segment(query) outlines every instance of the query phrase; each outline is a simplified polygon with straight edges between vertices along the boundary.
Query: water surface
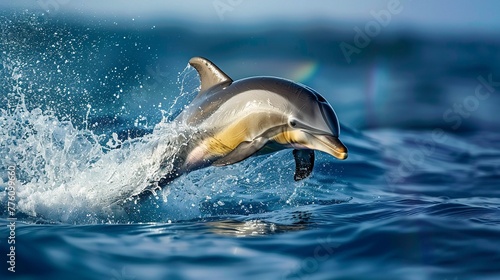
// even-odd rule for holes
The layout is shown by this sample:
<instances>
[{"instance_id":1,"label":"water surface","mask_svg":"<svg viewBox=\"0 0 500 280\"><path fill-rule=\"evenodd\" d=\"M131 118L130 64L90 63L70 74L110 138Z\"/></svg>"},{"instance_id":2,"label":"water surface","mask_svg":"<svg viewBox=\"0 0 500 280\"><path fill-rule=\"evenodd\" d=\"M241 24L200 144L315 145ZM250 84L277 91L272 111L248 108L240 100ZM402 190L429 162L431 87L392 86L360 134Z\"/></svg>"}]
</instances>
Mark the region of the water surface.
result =
<instances>
[{"instance_id":1,"label":"water surface","mask_svg":"<svg viewBox=\"0 0 500 280\"><path fill-rule=\"evenodd\" d=\"M411 38L399 36L377 40L349 65L336 47L343 37L326 27L306 32L287 30L255 36L219 33L208 41L205 35L174 28L156 28L146 31L135 28L114 28L107 22L76 23L67 19L41 17L29 11L2 16L0 111L0 205L2 277L29 279L187 279L288 279L497 279L500 275L500 248L497 241L500 234L500 135L495 113L499 103L496 83L487 88L483 81L499 78L498 42L481 37L465 42L459 38ZM191 56L208 56L236 79L252 75L282 76L310 85L330 100L342 123L341 138L351 152L345 162L318 152L313 176L299 182L293 181L294 163L290 150L253 158L232 166L205 168L180 177L154 197L137 201L125 199L158 175L150 150L157 145L168 147L168 139L185 131L170 122L197 93L198 77L186 64ZM9 167L16 170L15 214L8 211ZM8 271L10 224L15 217L15 274ZM477 95L474 89L482 84L489 94ZM464 114L454 111L455 103L464 106Z\"/></svg>"}]
</instances>

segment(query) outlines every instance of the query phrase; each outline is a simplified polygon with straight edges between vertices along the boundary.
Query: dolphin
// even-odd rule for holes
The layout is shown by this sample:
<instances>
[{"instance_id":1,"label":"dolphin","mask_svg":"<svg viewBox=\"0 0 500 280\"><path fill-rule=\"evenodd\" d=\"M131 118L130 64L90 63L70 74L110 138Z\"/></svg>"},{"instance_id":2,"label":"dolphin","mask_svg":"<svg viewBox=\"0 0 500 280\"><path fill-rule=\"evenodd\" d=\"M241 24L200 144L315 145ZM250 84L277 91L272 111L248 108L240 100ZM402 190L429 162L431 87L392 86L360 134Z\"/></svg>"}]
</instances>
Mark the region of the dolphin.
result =
<instances>
[{"instance_id":1,"label":"dolphin","mask_svg":"<svg viewBox=\"0 0 500 280\"><path fill-rule=\"evenodd\" d=\"M336 114L324 97L309 87L289 80L273 77L252 77L234 81L207 58L195 57L189 60L189 64L198 72L201 82L199 93L189 105L173 120L183 125L197 128L190 139L181 149L174 159L174 168L158 182L158 186L164 186L174 178L191 171L209 166L223 166L237 163L251 156L265 154L291 148L296 164L294 180L298 181L310 176L314 165L314 150L322 151L342 160L346 159L348 154L346 146L339 140L339 124Z\"/></svg>"}]
</instances>

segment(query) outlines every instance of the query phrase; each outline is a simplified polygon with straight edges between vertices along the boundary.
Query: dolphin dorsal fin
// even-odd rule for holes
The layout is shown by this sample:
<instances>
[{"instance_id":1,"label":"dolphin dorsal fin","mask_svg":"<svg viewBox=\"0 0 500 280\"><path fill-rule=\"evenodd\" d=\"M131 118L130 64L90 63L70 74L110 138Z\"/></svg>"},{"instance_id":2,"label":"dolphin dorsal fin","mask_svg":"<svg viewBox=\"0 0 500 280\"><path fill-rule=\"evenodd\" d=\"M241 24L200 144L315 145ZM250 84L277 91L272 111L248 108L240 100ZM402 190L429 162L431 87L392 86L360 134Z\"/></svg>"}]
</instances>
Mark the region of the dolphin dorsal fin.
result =
<instances>
[{"instance_id":1,"label":"dolphin dorsal fin","mask_svg":"<svg viewBox=\"0 0 500 280\"><path fill-rule=\"evenodd\" d=\"M216 85L223 83L232 83L233 80L228 76L213 63L207 59L200 57L194 57L189 60L189 64L196 69L200 77L201 83L200 95L208 89Z\"/></svg>"}]
</instances>

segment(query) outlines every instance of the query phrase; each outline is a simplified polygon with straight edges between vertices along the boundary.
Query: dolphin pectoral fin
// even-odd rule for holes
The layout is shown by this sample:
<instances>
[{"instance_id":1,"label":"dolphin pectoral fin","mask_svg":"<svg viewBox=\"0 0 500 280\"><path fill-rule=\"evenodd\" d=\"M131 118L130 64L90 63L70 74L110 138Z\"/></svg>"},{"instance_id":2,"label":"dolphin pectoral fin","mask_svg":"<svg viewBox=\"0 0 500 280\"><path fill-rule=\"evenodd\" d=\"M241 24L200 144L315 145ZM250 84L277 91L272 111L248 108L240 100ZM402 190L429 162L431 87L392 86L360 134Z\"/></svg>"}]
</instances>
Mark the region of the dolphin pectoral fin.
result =
<instances>
[{"instance_id":1,"label":"dolphin pectoral fin","mask_svg":"<svg viewBox=\"0 0 500 280\"><path fill-rule=\"evenodd\" d=\"M314 158L315 160L314 150L304 149L306 150L300 150L294 149L293 152L294 157L296 165L296 168L294 176L294 180L297 181L301 180L309 176L311 173L313 169L314 165Z\"/></svg>"},{"instance_id":2,"label":"dolphin pectoral fin","mask_svg":"<svg viewBox=\"0 0 500 280\"><path fill-rule=\"evenodd\" d=\"M262 137L259 137L250 142L243 142L238 145L235 149L225 156L216 161L211 165L218 166L222 166L236 163L241 161L253 155L257 152L264 147L268 140Z\"/></svg>"},{"instance_id":3,"label":"dolphin pectoral fin","mask_svg":"<svg viewBox=\"0 0 500 280\"><path fill-rule=\"evenodd\" d=\"M221 70L213 63L207 59L200 57L194 57L189 60L189 64L196 69L200 77L201 82L201 86L199 95L204 93L208 89L216 85L224 83L228 83L228 84L233 82L233 80Z\"/></svg>"}]
</instances>

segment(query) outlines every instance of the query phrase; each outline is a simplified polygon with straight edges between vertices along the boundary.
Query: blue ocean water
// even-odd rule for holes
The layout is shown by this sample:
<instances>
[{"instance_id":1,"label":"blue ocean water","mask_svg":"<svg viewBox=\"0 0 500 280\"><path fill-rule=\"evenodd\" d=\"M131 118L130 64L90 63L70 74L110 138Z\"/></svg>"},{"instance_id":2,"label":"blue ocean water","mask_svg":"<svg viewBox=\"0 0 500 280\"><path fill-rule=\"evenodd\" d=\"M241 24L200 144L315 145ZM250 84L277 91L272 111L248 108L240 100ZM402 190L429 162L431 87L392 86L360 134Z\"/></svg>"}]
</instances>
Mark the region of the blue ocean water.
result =
<instances>
[{"instance_id":1,"label":"blue ocean water","mask_svg":"<svg viewBox=\"0 0 500 280\"><path fill-rule=\"evenodd\" d=\"M335 29L317 27L310 30L287 28L262 33L238 34L226 31L203 34L185 28L121 25L111 21L80 22L67 18L52 18L30 11L6 13L1 19L0 114L0 246L2 279L345 279L497 279L500 275L500 144L499 122L495 116L499 104L500 57L497 52L500 43L491 38L471 35L441 37L399 34L377 38L348 64L337 45L350 37ZM281 76L307 84L325 96L337 112L342 125L341 138L349 149L349 158L343 162L318 152L313 176L297 183L293 179L294 166L291 150L253 158L232 166L205 168L180 177L155 196L145 200L126 200L126 195L143 186L152 175L149 148L182 131L170 122L196 94L199 81L195 71L186 65L191 56L208 56L235 79L256 75ZM9 195L9 181L15 182L15 193ZM7 270L14 255L15 273ZM14 204L9 204L9 196L15 196Z\"/></svg>"}]
</instances>

